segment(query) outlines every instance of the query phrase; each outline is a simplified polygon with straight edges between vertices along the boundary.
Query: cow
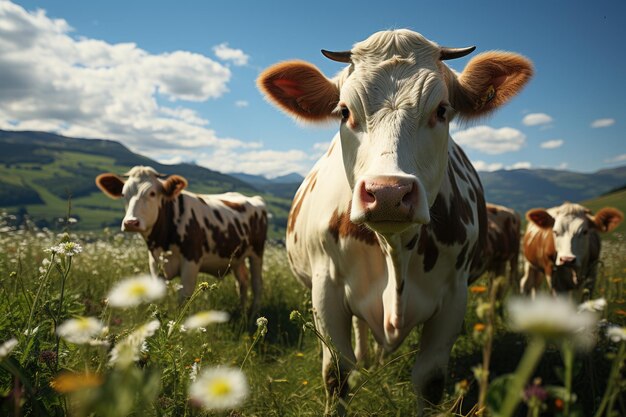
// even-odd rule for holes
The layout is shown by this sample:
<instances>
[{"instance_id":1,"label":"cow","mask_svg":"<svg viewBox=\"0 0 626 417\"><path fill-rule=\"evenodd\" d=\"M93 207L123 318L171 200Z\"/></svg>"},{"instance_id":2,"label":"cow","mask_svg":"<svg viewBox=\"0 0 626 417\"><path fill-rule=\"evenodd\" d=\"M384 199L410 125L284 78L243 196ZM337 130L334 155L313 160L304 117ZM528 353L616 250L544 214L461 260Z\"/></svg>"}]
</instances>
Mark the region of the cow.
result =
<instances>
[{"instance_id":1,"label":"cow","mask_svg":"<svg viewBox=\"0 0 626 417\"><path fill-rule=\"evenodd\" d=\"M262 264L267 231L267 215L266 206L261 196L249 197L233 192L223 194L199 195L184 190L188 184L185 178L173 174L163 180L154 168L145 166L135 166L125 175L126 179L112 173L103 173L96 178L96 185L108 196L115 199L124 198L126 212L121 225L121 231L139 233L146 242L149 252L149 266L151 274L168 280L180 275L182 284L181 298L190 297L194 290L198 272L205 272L221 278L232 269L236 279L242 311L245 311L250 275L252 287L253 299L249 312L252 316L258 311L262 289ZM160 257L166 260L165 264L159 265ZM249 263L249 274L246 264L247 258Z\"/></svg>"},{"instance_id":2,"label":"cow","mask_svg":"<svg viewBox=\"0 0 626 417\"><path fill-rule=\"evenodd\" d=\"M472 271L469 282L470 284L483 274L488 273L493 277L504 276L508 265L509 269L508 281L511 288L518 288L518 264L519 260L521 223L520 215L513 209L504 206L488 203L486 205L488 223L487 230L487 237L486 246L483 251L482 262L477 271Z\"/></svg>"},{"instance_id":3,"label":"cow","mask_svg":"<svg viewBox=\"0 0 626 417\"><path fill-rule=\"evenodd\" d=\"M566 202L559 206L548 209L538 208L529 210L526 214L528 224L523 240L523 250L525 258L524 275L520 283L520 289L522 293L534 296L541 285L544 275L551 292L555 295L576 290L579 294L578 298L585 299L592 296L596 278L601 247L600 232L611 232L623 221L623 213L615 208L607 207L600 209L595 215L587 208L579 204Z\"/></svg>"},{"instance_id":4,"label":"cow","mask_svg":"<svg viewBox=\"0 0 626 417\"><path fill-rule=\"evenodd\" d=\"M351 318L356 317L356 352L363 352L364 332L371 330L377 342L389 351L396 349L416 325L423 323L421 345L411 377L418 397L418 413L422 413L425 401L438 402L442 394L449 355L464 320L469 270L479 257L487 232L487 218L482 186L478 176L464 152L449 136L449 125L455 115L468 119L485 116L517 93L532 75L532 63L518 54L491 51L475 57L460 75L449 68L443 60L462 57L476 48L445 48L408 29L378 32L344 52L321 51L327 58L347 65L330 80L312 64L293 60L273 65L260 74L256 84L269 101L299 121L317 122L340 121L339 130L324 155L318 160L297 191L288 217L286 243L290 266L300 281L310 288L316 328L338 351L336 366L329 346L323 346L322 373L327 396L325 413L331 413L338 395L337 413L346 414L347 378L357 359L351 343Z\"/></svg>"}]
</instances>

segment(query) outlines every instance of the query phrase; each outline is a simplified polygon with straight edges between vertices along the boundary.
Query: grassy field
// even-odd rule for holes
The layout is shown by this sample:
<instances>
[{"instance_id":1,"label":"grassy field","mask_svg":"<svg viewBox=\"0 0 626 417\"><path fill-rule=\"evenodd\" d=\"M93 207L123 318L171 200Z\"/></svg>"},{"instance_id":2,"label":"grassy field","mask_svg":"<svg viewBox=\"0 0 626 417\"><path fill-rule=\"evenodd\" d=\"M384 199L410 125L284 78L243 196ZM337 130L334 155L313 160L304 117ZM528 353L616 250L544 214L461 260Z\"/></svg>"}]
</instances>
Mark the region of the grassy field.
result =
<instances>
[{"instance_id":1,"label":"grassy field","mask_svg":"<svg viewBox=\"0 0 626 417\"><path fill-rule=\"evenodd\" d=\"M114 309L106 303L109 292L116 282L148 271L145 243L137 237L107 232L58 235L33 228L16 230L3 221L0 233L0 344L14 337L18 344L7 354L0 349L0 415L145 416L322 416L325 398L321 375L320 343L311 326L310 292L297 283L289 270L284 248L272 244L267 248L264 267L264 291L260 315L267 318L267 334L240 311L233 276L220 279L200 274L200 285L191 300L181 306L176 299L176 280L169 284L164 297L153 302L126 309ZM603 416L625 415L624 377L613 364L624 357L624 341L615 344L604 336L609 323L626 326L626 243L622 234L605 244L596 296L607 299L595 347L588 352L575 354L572 361L564 361L567 343L556 339L548 341L529 383L542 393L519 405L516 415L592 416L604 406ZM509 376L528 353L528 338L509 330L506 311L507 293L491 292L485 277L471 288L464 330L455 345L447 379L444 404L429 411L442 415L472 415L478 396L477 368L482 365L487 329L493 328L494 339L489 368L491 383L487 401L492 410L499 410L512 384ZM409 377L419 339L418 331L413 332L398 351L385 355L383 363L362 367L351 376L350 416L415 416L415 399ZM194 373L218 366L241 368L249 384L249 394L244 402L230 410L212 411L196 406L188 394ZM76 316L96 317L107 327L95 337L100 343L84 344L71 343L58 337L55 330L65 321ZM139 346L130 366L111 364L111 352L130 338L143 324L157 319L161 326ZM202 331L183 330L180 326L189 315L206 310L228 311L229 322L209 325ZM63 241L78 243L83 250L73 256L45 251ZM300 312L302 318L291 320L293 310ZM603 401L606 391L615 395ZM567 397L568 388L575 396Z\"/></svg>"}]
</instances>

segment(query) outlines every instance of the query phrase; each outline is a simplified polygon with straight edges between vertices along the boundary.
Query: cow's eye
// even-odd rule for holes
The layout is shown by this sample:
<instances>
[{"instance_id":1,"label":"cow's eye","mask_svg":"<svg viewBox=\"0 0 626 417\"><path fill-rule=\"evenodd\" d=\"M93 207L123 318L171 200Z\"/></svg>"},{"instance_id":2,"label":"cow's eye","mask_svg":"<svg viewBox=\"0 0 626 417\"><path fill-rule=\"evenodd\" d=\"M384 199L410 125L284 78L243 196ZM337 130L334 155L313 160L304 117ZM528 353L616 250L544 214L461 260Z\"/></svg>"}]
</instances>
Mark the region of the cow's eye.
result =
<instances>
[{"instance_id":1,"label":"cow's eye","mask_svg":"<svg viewBox=\"0 0 626 417\"><path fill-rule=\"evenodd\" d=\"M587 235L588 234L588 230L586 229L582 231L582 233L583 235Z\"/></svg>"},{"instance_id":2,"label":"cow's eye","mask_svg":"<svg viewBox=\"0 0 626 417\"><path fill-rule=\"evenodd\" d=\"M444 122L445 120L446 112L447 110L445 106L444 105L440 105L437 109L436 115L437 115L438 120Z\"/></svg>"},{"instance_id":3,"label":"cow's eye","mask_svg":"<svg viewBox=\"0 0 626 417\"><path fill-rule=\"evenodd\" d=\"M154 197L156 196L156 192L155 191L151 191L149 195L151 196L149 197Z\"/></svg>"},{"instance_id":4,"label":"cow's eye","mask_svg":"<svg viewBox=\"0 0 626 417\"><path fill-rule=\"evenodd\" d=\"M342 119L347 120L350 116L350 111L346 106L342 106L340 109L341 114L342 118Z\"/></svg>"}]
</instances>

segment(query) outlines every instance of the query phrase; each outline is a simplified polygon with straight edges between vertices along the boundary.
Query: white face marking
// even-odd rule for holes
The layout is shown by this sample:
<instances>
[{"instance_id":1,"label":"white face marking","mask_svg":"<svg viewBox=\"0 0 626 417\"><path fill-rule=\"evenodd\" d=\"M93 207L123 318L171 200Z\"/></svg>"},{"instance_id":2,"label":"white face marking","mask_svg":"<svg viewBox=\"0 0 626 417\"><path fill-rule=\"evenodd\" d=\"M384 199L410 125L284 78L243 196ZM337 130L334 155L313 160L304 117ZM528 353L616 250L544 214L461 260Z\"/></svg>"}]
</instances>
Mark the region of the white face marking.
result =
<instances>
[{"instance_id":1,"label":"white face marking","mask_svg":"<svg viewBox=\"0 0 626 417\"><path fill-rule=\"evenodd\" d=\"M556 266L570 263L578 267L581 265L581 260L584 259L589 247L589 226L586 217L569 215L555 216L555 222L553 226L552 231L554 238L556 253Z\"/></svg>"},{"instance_id":2,"label":"white face marking","mask_svg":"<svg viewBox=\"0 0 626 417\"><path fill-rule=\"evenodd\" d=\"M157 179L149 178L130 177L126 182L123 189L123 193L126 210L125 216L122 222L122 230L144 232L150 230L157 220L162 194L160 190L160 184Z\"/></svg>"},{"instance_id":3,"label":"white face marking","mask_svg":"<svg viewBox=\"0 0 626 417\"><path fill-rule=\"evenodd\" d=\"M416 206L410 223L429 223L429 208L434 202L446 172L448 155L449 123L453 116L453 111L447 103L448 94L446 85L438 69L438 59L433 45L425 40L421 44L417 43L406 59L392 58L376 63L369 59L361 63L353 52L353 70L342 86L340 94L340 110L344 116L349 113L349 117L343 119L340 131L344 163L348 180L355 194L351 212L351 221L363 222L366 209L359 202L358 180L382 177L397 177L410 179L416 184L417 192Z\"/></svg>"}]
</instances>

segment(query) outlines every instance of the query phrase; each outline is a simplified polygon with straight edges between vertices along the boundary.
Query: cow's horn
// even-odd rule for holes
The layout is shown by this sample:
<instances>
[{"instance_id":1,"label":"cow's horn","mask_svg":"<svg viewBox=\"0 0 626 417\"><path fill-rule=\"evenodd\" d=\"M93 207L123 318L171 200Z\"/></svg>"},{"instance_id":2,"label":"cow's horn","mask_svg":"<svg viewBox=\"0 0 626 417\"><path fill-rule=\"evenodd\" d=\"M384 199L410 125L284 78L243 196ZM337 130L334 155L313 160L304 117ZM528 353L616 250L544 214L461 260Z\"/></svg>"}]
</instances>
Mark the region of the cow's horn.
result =
<instances>
[{"instance_id":1,"label":"cow's horn","mask_svg":"<svg viewBox=\"0 0 626 417\"><path fill-rule=\"evenodd\" d=\"M475 45L470 47L460 48L455 48L441 47L440 60L447 60L460 58L466 56L472 52L476 49Z\"/></svg>"},{"instance_id":2,"label":"cow's horn","mask_svg":"<svg viewBox=\"0 0 626 417\"><path fill-rule=\"evenodd\" d=\"M350 63L351 61L351 51L347 51L335 52L324 50L322 49L321 51L324 56L331 60L338 62L346 63Z\"/></svg>"}]
</instances>

